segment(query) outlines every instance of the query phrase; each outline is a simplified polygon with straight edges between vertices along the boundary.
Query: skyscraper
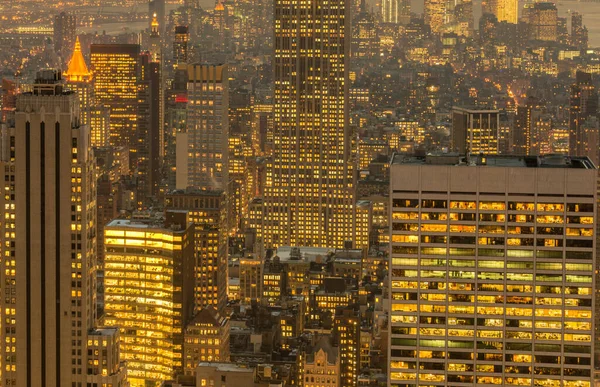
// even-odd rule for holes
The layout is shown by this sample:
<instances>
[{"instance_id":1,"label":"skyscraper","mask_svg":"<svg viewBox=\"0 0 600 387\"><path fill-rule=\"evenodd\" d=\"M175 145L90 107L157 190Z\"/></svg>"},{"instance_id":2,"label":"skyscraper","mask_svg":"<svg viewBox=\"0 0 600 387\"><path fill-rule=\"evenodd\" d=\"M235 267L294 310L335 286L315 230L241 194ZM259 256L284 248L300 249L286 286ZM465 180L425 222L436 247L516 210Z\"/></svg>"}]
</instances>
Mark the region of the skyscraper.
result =
<instances>
[{"instance_id":1,"label":"skyscraper","mask_svg":"<svg viewBox=\"0 0 600 387\"><path fill-rule=\"evenodd\" d=\"M381 0L381 13L382 19L384 23L404 24L408 24L410 20L411 5L409 0Z\"/></svg>"},{"instance_id":2,"label":"skyscraper","mask_svg":"<svg viewBox=\"0 0 600 387\"><path fill-rule=\"evenodd\" d=\"M477 109L473 109L454 107L453 112L452 143L453 150L463 154L467 152L478 153L482 152L495 154L498 153L499 110Z\"/></svg>"},{"instance_id":3,"label":"skyscraper","mask_svg":"<svg viewBox=\"0 0 600 387\"><path fill-rule=\"evenodd\" d=\"M505 21L512 24L518 24L518 0L487 0L487 6L486 11L491 13L496 17L499 22Z\"/></svg>"},{"instance_id":4,"label":"skyscraper","mask_svg":"<svg viewBox=\"0 0 600 387\"><path fill-rule=\"evenodd\" d=\"M2 229L2 255L7 269L0 274L6 295L0 300L3 328L0 334L3 343L7 344L2 354L3 384L15 386L70 386L74 384L86 385L87 363L87 334L94 326L96 315L96 212L95 169L90 149L88 128L79 124L79 102L76 95L64 87L59 71L45 70L38 73L32 92L17 95L15 128L9 130L3 153L8 157L2 161L6 182L2 198L4 211Z\"/></svg>"},{"instance_id":5,"label":"skyscraper","mask_svg":"<svg viewBox=\"0 0 600 387\"><path fill-rule=\"evenodd\" d=\"M183 371L184 328L191 318L193 311L193 228L189 223L186 212L175 211L167 214L166 223L138 223L128 220L114 220L105 227L104 235L106 248L105 263L105 323L120 328L121 343L121 359L127 361L128 373L132 386L149 386L174 377L175 373Z\"/></svg>"},{"instance_id":6,"label":"skyscraper","mask_svg":"<svg viewBox=\"0 0 600 387\"><path fill-rule=\"evenodd\" d=\"M70 89L76 92L79 98L80 106L80 116L82 125L91 125L91 111L94 104L93 91L93 86L92 82L93 78L92 74L88 69L87 65L81 51L81 45L78 37L77 36L74 46L73 54L68 65L68 69L64 74L65 77Z\"/></svg>"},{"instance_id":7,"label":"skyscraper","mask_svg":"<svg viewBox=\"0 0 600 387\"><path fill-rule=\"evenodd\" d=\"M150 0L148 4L148 12L151 30L152 28L152 23L154 18L157 19L160 30L160 35L164 35L166 23L165 4L165 0Z\"/></svg>"},{"instance_id":8,"label":"skyscraper","mask_svg":"<svg viewBox=\"0 0 600 387\"><path fill-rule=\"evenodd\" d=\"M201 65L195 64L188 66L187 113L187 130L185 136L177 139L178 145L182 142L183 152L177 152L177 170L183 174L177 182L177 188L184 189L188 187L219 189L226 190L228 181L228 109L229 103L227 65ZM183 144L187 136L187 147Z\"/></svg>"},{"instance_id":9,"label":"skyscraper","mask_svg":"<svg viewBox=\"0 0 600 387\"><path fill-rule=\"evenodd\" d=\"M390 192L392 211L390 244L391 262L389 281L390 291L389 386L439 385L498 385L593 386L593 325L595 313L595 250L597 169L587 158L560 156L536 157L482 155L465 162L457 156L406 157L398 155L392 159Z\"/></svg>"},{"instance_id":10,"label":"skyscraper","mask_svg":"<svg viewBox=\"0 0 600 387\"><path fill-rule=\"evenodd\" d=\"M558 11L556 6L554 3L544 2L539 2L533 4L529 17L530 38L534 40L549 41L556 41L558 37Z\"/></svg>"},{"instance_id":11,"label":"skyscraper","mask_svg":"<svg viewBox=\"0 0 600 387\"><path fill-rule=\"evenodd\" d=\"M217 311L222 312L227 303L227 272L228 268L227 259L228 255L227 234L225 225L226 209L226 198L223 191L211 190L195 191L191 190L187 192L176 191L166 196L165 209L170 210L188 211L190 219L194 224L195 234L195 281L194 294L196 311L209 305L215 307Z\"/></svg>"},{"instance_id":12,"label":"skyscraper","mask_svg":"<svg viewBox=\"0 0 600 387\"><path fill-rule=\"evenodd\" d=\"M425 24L429 26L433 34L438 34L442 32L442 28L445 22L447 4L446 0L425 0L424 7L424 16Z\"/></svg>"},{"instance_id":13,"label":"skyscraper","mask_svg":"<svg viewBox=\"0 0 600 387\"><path fill-rule=\"evenodd\" d=\"M588 32L587 28L583 24L583 15L577 12L573 12L571 15L571 44L581 49L587 49L588 45Z\"/></svg>"},{"instance_id":14,"label":"skyscraper","mask_svg":"<svg viewBox=\"0 0 600 387\"><path fill-rule=\"evenodd\" d=\"M54 46L55 52L63 59L63 63L70 57L72 49L75 43L76 35L76 16L65 12L62 12L54 17Z\"/></svg>"},{"instance_id":15,"label":"skyscraper","mask_svg":"<svg viewBox=\"0 0 600 387\"><path fill-rule=\"evenodd\" d=\"M582 129L582 125L585 120L598 114L598 92L594 84L591 74L579 71L576 74L576 83L571 86L570 109L570 122L569 129L570 133L569 140L570 153L574 155L584 155L587 153L584 150L589 147L584 140L584 135Z\"/></svg>"},{"instance_id":16,"label":"skyscraper","mask_svg":"<svg viewBox=\"0 0 600 387\"><path fill-rule=\"evenodd\" d=\"M137 113L139 61L140 46L131 44L114 44L100 45L92 44L91 49L91 66L95 77L94 88L95 97L98 104L108 106L110 110L110 146L128 146L131 152L135 152L137 137ZM135 157L130 157L133 162Z\"/></svg>"},{"instance_id":17,"label":"skyscraper","mask_svg":"<svg viewBox=\"0 0 600 387\"><path fill-rule=\"evenodd\" d=\"M265 242L267 246L302 245L341 247L345 241L353 239L353 174L350 149L351 145L348 123L348 70L346 66L350 45L350 20L346 12L346 2L341 0L319 2L319 6L297 0L290 1L277 0L275 4L274 107L274 148L272 161L268 168L265 190Z\"/></svg>"},{"instance_id":18,"label":"skyscraper","mask_svg":"<svg viewBox=\"0 0 600 387\"><path fill-rule=\"evenodd\" d=\"M173 44L173 59L176 65L179 64L183 64L187 63L188 59L188 50L189 32L189 28L186 26L175 26L175 38Z\"/></svg>"}]
</instances>

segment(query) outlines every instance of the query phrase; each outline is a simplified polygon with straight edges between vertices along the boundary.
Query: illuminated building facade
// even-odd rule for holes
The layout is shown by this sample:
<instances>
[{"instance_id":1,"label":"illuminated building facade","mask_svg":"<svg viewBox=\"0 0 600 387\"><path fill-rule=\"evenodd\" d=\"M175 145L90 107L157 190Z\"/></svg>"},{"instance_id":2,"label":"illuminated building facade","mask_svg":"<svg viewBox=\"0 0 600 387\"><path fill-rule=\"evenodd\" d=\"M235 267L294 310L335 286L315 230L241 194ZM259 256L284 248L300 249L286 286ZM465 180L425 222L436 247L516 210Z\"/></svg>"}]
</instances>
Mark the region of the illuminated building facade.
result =
<instances>
[{"instance_id":1,"label":"illuminated building facade","mask_svg":"<svg viewBox=\"0 0 600 387\"><path fill-rule=\"evenodd\" d=\"M91 65L94 76L94 92L97 104L110 107L110 146L128 146L133 154L136 150L137 132L137 112L139 59L140 49L139 45L127 44L112 44L104 45L92 44L91 49ZM132 156L131 161L136 159Z\"/></svg>"},{"instance_id":2,"label":"illuminated building facade","mask_svg":"<svg viewBox=\"0 0 600 387\"><path fill-rule=\"evenodd\" d=\"M177 152L177 170L185 170L187 175L177 180L177 189L184 189L189 187L227 190L228 176L228 111L229 105L227 65L201 65L197 64L188 66L187 109L187 130L186 134L187 151Z\"/></svg>"},{"instance_id":3,"label":"illuminated building facade","mask_svg":"<svg viewBox=\"0 0 600 387\"><path fill-rule=\"evenodd\" d=\"M533 40L550 41L557 41L558 37L558 11L556 6L554 3L546 2L539 2L534 3L529 15L529 26L531 34L530 38Z\"/></svg>"},{"instance_id":4,"label":"illuminated building facade","mask_svg":"<svg viewBox=\"0 0 600 387\"><path fill-rule=\"evenodd\" d=\"M4 269L0 274L6 296L0 299L2 324L0 336L4 344L1 358L2 384L6 386L28 386L86 384L88 358L87 345L88 330L94 327L96 316L96 205L95 170L90 148L88 128L79 124L79 99L62 84L60 71L44 70L38 73L31 92L19 94L16 100L15 127L8 130L2 153L6 157L1 163L5 181L2 197L3 215L1 245Z\"/></svg>"},{"instance_id":5,"label":"illuminated building facade","mask_svg":"<svg viewBox=\"0 0 600 387\"><path fill-rule=\"evenodd\" d=\"M594 297L595 281L596 169L589 159L563 156L547 156L537 157L481 155L467 163L460 163L460 156L426 156L434 159L396 156L392 161L390 194L392 206L390 288L389 386L442 385L446 386L475 385L497 385L592 386Z\"/></svg>"},{"instance_id":6,"label":"illuminated building facade","mask_svg":"<svg viewBox=\"0 0 600 387\"><path fill-rule=\"evenodd\" d=\"M424 14L425 24L430 26L431 33L438 34L442 32L442 28L445 22L447 4L446 0L425 0L424 7Z\"/></svg>"},{"instance_id":7,"label":"illuminated building facade","mask_svg":"<svg viewBox=\"0 0 600 387\"><path fill-rule=\"evenodd\" d=\"M87 385L108 386L127 386L126 371L126 364L120 360L120 337L118 328L100 328L91 330L88 334L87 345L88 352L87 369Z\"/></svg>"},{"instance_id":8,"label":"illuminated building facade","mask_svg":"<svg viewBox=\"0 0 600 387\"><path fill-rule=\"evenodd\" d=\"M481 152L494 154L498 152L498 129L500 125L499 119L500 115L498 110L471 109L465 108L453 107L453 125L451 138L453 151L454 150L462 154L466 152L477 153Z\"/></svg>"},{"instance_id":9,"label":"illuminated building facade","mask_svg":"<svg viewBox=\"0 0 600 387\"><path fill-rule=\"evenodd\" d=\"M184 347L185 369L185 374L194 374L197 365L201 362L225 362L229 361L230 353L230 325L229 318L222 316L212 307L207 307L198 311L192 320L185 329L184 338Z\"/></svg>"},{"instance_id":10,"label":"illuminated building facade","mask_svg":"<svg viewBox=\"0 0 600 387\"><path fill-rule=\"evenodd\" d=\"M339 0L319 3L319 8L308 2L278 0L275 4L274 107L274 149L272 162L268 165L265 189L265 222L264 239L266 247L276 247L281 245L342 247L345 241L353 239L353 169L350 161L351 153L350 129L348 125L348 70L346 65L349 54L351 37L350 18L346 13L346 2ZM312 49L300 49L299 41L304 45Z\"/></svg>"},{"instance_id":11,"label":"illuminated building facade","mask_svg":"<svg viewBox=\"0 0 600 387\"><path fill-rule=\"evenodd\" d=\"M518 24L519 4L518 0L488 0L487 3L488 7L488 11L495 16L498 22L505 22L513 24Z\"/></svg>"},{"instance_id":12,"label":"illuminated building facade","mask_svg":"<svg viewBox=\"0 0 600 387\"><path fill-rule=\"evenodd\" d=\"M338 354L338 348L334 348L329 341L328 337L324 336L319 338L313 347L304 351L300 357L301 364L299 368L299 375L298 386L303 387L340 387L340 358Z\"/></svg>"},{"instance_id":13,"label":"illuminated building facade","mask_svg":"<svg viewBox=\"0 0 600 387\"><path fill-rule=\"evenodd\" d=\"M139 223L128 220L115 220L106 225L104 233L106 251L104 272L105 296L105 324L119 327L121 339L121 359L127 362L127 373L132 387L154 385L173 377L175 373L183 371L183 331L193 312L193 274L194 258L193 247L194 229L188 222L186 212L167 212L167 220L163 225Z\"/></svg>"},{"instance_id":14,"label":"illuminated building facade","mask_svg":"<svg viewBox=\"0 0 600 387\"><path fill-rule=\"evenodd\" d=\"M402 24L404 25L410 23L410 16L411 6L410 1L406 0L381 0L381 14L383 23Z\"/></svg>"},{"instance_id":15,"label":"illuminated building facade","mask_svg":"<svg viewBox=\"0 0 600 387\"><path fill-rule=\"evenodd\" d=\"M227 260L228 254L227 235L225 226L226 200L223 191L200 191L190 190L186 192L175 191L167 195L165 202L165 209L182 210L188 211L189 220L194 223L195 241L195 288L194 292L196 310L206 306L214 306L220 313L227 303L227 273L228 267Z\"/></svg>"},{"instance_id":16,"label":"illuminated building facade","mask_svg":"<svg viewBox=\"0 0 600 387\"><path fill-rule=\"evenodd\" d=\"M176 65L181 64L187 63L189 55L188 51L189 33L189 28L186 26L175 26L175 38L173 44L173 59Z\"/></svg>"},{"instance_id":17,"label":"illuminated building facade","mask_svg":"<svg viewBox=\"0 0 600 387\"><path fill-rule=\"evenodd\" d=\"M341 307L336 309L335 315L333 321L333 335L334 343L338 348L340 360L340 387L357 387L358 381L360 354L360 317L359 312L352 307Z\"/></svg>"},{"instance_id":18,"label":"illuminated building facade","mask_svg":"<svg viewBox=\"0 0 600 387\"><path fill-rule=\"evenodd\" d=\"M260 259L252 257L247 257L245 258L240 258L239 262L240 272L239 278L240 284L240 301L245 304L250 304L254 301L259 301L262 296L262 271L263 261Z\"/></svg>"}]
</instances>

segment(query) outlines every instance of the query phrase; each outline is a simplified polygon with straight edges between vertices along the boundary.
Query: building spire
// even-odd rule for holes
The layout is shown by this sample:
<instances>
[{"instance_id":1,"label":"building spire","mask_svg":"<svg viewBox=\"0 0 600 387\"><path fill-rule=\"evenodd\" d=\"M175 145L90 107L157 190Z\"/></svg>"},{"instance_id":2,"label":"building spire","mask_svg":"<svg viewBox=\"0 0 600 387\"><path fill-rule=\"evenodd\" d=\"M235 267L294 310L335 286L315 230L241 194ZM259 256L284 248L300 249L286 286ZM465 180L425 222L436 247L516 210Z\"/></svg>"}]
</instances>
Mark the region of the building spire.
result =
<instances>
[{"instance_id":1,"label":"building spire","mask_svg":"<svg viewBox=\"0 0 600 387\"><path fill-rule=\"evenodd\" d=\"M157 14L156 11L153 15L153 18L151 24L151 33L156 36L159 35L159 23L157 18Z\"/></svg>"},{"instance_id":2,"label":"building spire","mask_svg":"<svg viewBox=\"0 0 600 387\"><path fill-rule=\"evenodd\" d=\"M67 71L64 74L67 80L74 82L89 81L92 75L90 71L89 71L81 50L81 44L78 36L76 40L74 49L73 54L69 62Z\"/></svg>"}]
</instances>

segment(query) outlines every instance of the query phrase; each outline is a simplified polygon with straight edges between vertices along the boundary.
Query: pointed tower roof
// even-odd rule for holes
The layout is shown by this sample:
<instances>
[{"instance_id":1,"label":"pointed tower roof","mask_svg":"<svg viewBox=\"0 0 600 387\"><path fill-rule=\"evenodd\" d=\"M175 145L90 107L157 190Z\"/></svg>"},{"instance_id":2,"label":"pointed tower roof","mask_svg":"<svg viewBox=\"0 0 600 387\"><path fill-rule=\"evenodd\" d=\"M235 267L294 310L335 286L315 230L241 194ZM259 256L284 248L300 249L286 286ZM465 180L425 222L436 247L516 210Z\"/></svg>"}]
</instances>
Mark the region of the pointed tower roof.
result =
<instances>
[{"instance_id":1,"label":"pointed tower roof","mask_svg":"<svg viewBox=\"0 0 600 387\"><path fill-rule=\"evenodd\" d=\"M63 75L65 75L68 81L74 82L89 81L92 75L88 68L81 51L81 46L78 36L76 39L74 51L70 61L69 62L67 72Z\"/></svg>"},{"instance_id":2,"label":"pointed tower roof","mask_svg":"<svg viewBox=\"0 0 600 387\"><path fill-rule=\"evenodd\" d=\"M152 34L158 34L159 26L158 18L157 17L157 12L153 13L153 17L151 23L151 30Z\"/></svg>"},{"instance_id":3,"label":"pointed tower roof","mask_svg":"<svg viewBox=\"0 0 600 387\"><path fill-rule=\"evenodd\" d=\"M219 0L215 6L215 11L224 11L224 6L221 1L220 2Z\"/></svg>"}]
</instances>

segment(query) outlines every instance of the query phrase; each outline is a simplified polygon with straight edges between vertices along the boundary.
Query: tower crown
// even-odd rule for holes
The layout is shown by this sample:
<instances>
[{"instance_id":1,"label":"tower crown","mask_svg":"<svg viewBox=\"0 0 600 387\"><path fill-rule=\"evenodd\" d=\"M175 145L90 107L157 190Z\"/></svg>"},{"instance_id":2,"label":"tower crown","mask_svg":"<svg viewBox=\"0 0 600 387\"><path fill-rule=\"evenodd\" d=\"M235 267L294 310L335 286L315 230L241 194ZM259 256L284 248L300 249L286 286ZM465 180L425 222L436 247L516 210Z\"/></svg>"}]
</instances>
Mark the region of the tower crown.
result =
<instances>
[{"instance_id":1,"label":"tower crown","mask_svg":"<svg viewBox=\"0 0 600 387\"><path fill-rule=\"evenodd\" d=\"M76 39L74 51L70 61L69 60L68 68L64 75L68 81L75 82L88 82L91 78L92 73L88 69L87 65L81 51L81 46L78 36Z\"/></svg>"}]
</instances>

